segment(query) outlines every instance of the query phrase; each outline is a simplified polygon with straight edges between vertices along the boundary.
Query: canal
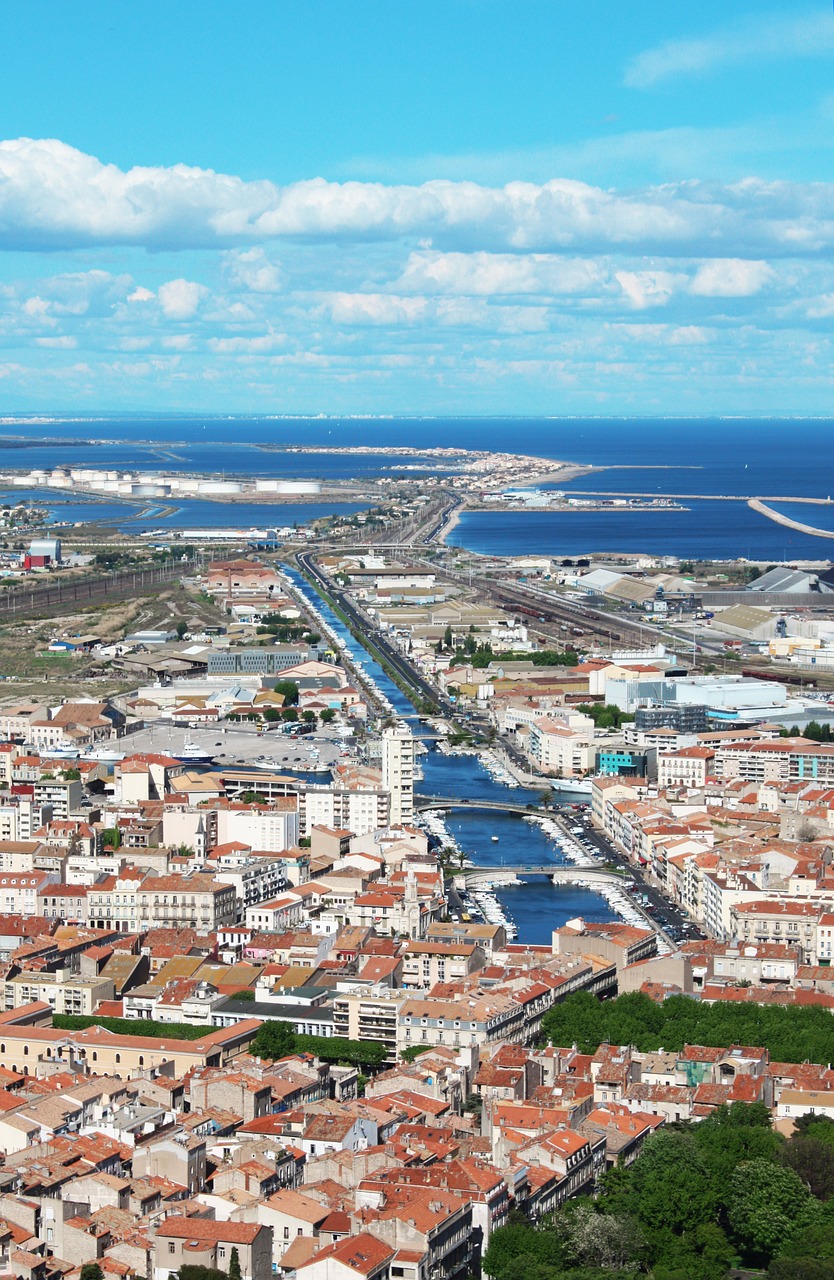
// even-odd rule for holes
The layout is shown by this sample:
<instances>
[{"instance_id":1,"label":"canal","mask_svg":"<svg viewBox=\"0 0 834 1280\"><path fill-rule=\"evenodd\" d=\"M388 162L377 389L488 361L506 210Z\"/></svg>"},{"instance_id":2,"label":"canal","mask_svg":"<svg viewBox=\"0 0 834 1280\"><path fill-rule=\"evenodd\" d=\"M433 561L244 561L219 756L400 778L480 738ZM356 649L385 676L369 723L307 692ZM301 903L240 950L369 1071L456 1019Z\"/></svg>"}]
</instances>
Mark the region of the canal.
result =
<instances>
[{"instance_id":1,"label":"canal","mask_svg":"<svg viewBox=\"0 0 834 1280\"><path fill-rule=\"evenodd\" d=\"M567 860L556 842L536 825L515 814L493 810L453 810L446 819L446 827L463 854L477 866L500 868L501 863L518 866L566 865ZM555 886L544 877L533 877L517 885L495 888L504 912L516 922L519 943L550 944L552 929L579 915L592 922L603 922L617 918L605 898L590 889L567 885ZM423 776L415 788L420 794L489 801L515 805L536 802L538 791L508 786L494 779L476 755L445 755L428 744L429 750L417 758ZM417 730L419 721L413 706L366 648L347 629L329 605L294 568L285 569L295 589L309 603L355 655L362 649L361 665L398 714Z\"/></svg>"}]
</instances>

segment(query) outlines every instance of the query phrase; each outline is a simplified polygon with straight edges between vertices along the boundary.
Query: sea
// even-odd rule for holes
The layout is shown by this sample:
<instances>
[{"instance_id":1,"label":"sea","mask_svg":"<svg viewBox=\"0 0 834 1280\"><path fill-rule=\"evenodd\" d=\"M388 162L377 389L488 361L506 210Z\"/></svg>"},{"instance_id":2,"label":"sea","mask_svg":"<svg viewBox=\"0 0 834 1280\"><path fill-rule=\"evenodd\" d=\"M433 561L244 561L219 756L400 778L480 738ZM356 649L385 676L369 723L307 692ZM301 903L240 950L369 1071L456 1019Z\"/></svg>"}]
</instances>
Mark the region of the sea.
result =
<instances>
[{"instance_id":1,"label":"sea","mask_svg":"<svg viewBox=\"0 0 834 1280\"><path fill-rule=\"evenodd\" d=\"M562 512L467 512L450 535L450 543L481 553L508 555L536 552L570 557L597 552L667 554L683 558L834 559L834 541L788 529L751 510L744 502L719 501L722 496L782 498L834 496L834 467L831 463L834 419L447 418L443 417L342 418L161 416L121 417L100 415L48 420L18 417L0 422L0 468L31 469L67 465L130 469L138 471L205 472L223 478L251 476L332 480L414 477L437 472L436 460L426 457L396 458L383 450L400 444L419 450L452 446L529 454L606 468L558 486L566 491L698 495L680 500L685 510ZM361 504L318 502L263 504L182 501L170 515L113 502L86 503L76 494L47 499L56 518L88 521L91 517L135 532L139 526L169 528L303 523L319 514L361 510ZM773 502L775 509L815 527L834 531L834 507ZM367 448L362 455L305 453L314 446Z\"/></svg>"}]
</instances>

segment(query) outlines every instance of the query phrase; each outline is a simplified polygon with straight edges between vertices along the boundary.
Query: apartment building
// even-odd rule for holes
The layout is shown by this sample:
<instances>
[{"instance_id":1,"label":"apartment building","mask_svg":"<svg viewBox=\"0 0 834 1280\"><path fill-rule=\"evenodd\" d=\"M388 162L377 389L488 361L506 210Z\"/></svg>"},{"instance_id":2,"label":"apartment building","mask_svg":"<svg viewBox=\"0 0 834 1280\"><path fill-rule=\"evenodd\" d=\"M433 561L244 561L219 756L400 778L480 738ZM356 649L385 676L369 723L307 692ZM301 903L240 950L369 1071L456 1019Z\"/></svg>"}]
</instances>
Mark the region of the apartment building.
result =
<instances>
[{"instance_id":1,"label":"apartment building","mask_svg":"<svg viewBox=\"0 0 834 1280\"><path fill-rule=\"evenodd\" d=\"M527 752L531 760L543 773L563 777L579 777L595 768L595 751L592 731L571 729L565 722L549 717L544 717L531 723L529 729Z\"/></svg>"},{"instance_id":2,"label":"apartment building","mask_svg":"<svg viewBox=\"0 0 834 1280\"><path fill-rule=\"evenodd\" d=\"M36 807L48 806L51 810L53 820L65 820L78 811L83 797L83 786L81 781L77 779L47 778L42 777L34 781L33 804Z\"/></svg>"},{"instance_id":3,"label":"apartment building","mask_svg":"<svg viewBox=\"0 0 834 1280\"><path fill-rule=\"evenodd\" d=\"M701 787L705 785L706 777L714 772L716 752L712 749L704 746L690 746L674 752L658 755L658 785L662 787L670 786Z\"/></svg>"},{"instance_id":4,"label":"apartment building","mask_svg":"<svg viewBox=\"0 0 834 1280\"><path fill-rule=\"evenodd\" d=\"M735 904L730 913L735 936L740 942L763 943L788 943L801 948L803 964L818 965L818 927L822 918L831 914L832 903L791 899L761 899Z\"/></svg>"},{"instance_id":5,"label":"apartment building","mask_svg":"<svg viewBox=\"0 0 834 1280\"><path fill-rule=\"evenodd\" d=\"M59 883L60 877L55 873L40 872L23 873L0 872L0 914L31 916L37 913L39 896L47 885Z\"/></svg>"},{"instance_id":6,"label":"apartment building","mask_svg":"<svg viewBox=\"0 0 834 1280\"><path fill-rule=\"evenodd\" d=\"M402 987L427 989L439 982L452 981L466 977L484 967L486 960L482 949L471 942L431 942L412 940L405 943L402 954Z\"/></svg>"},{"instance_id":7,"label":"apartment building","mask_svg":"<svg viewBox=\"0 0 834 1280\"><path fill-rule=\"evenodd\" d=\"M235 890L239 911L245 912L246 908L274 897L289 886L289 882L284 861L278 858L262 857L252 857L252 850L245 845L235 852L227 852L218 858L215 849L216 867L214 877L218 882L232 885Z\"/></svg>"},{"instance_id":8,"label":"apartment building","mask_svg":"<svg viewBox=\"0 0 834 1280\"><path fill-rule=\"evenodd\" d=\"M62 1014L92 1015L102 1000L111 1000L114 996L114 982L101 978L80 977L65 967L51 972L24 972L0 980L0 997L3 1009L9 1010L38 1001L49 1005L53 1013Z\"/></svg>"},{"instance_id":9,"label":"apartment building","mask_svg":"<svg viewBox=\"0 0 834 1280\"><path fill-rule=\"evenodd\" d=\"M257 1223L219 1222L203 1217L172 1215L157 1226L152 1246L152 1280L167 1280L183 1266L201 1266L227 1273L234 1252L237 1256L242 1280L272 1280L272 1230Z\"/></svg>"},{"instance_id":10,"label":"apartment building","mask_svg":"<svg viewBox=\"0 0 834 1280\"><path fill-rule=\"evenodd\" d=\"M834 745L819 744L799 739L787 739L776 741L738 742L723 744L716 749L715 772L721 778L739 777L757 781L777 781L785 783L797 781L819 781L829 784L834 782Z\"/></svg>"},{"instance_id":11,"label":"apartment building","mask_svg":"<svg viewBox=\"0 0 834 1280\"><path fill-rule=\"evenodd\" d=\"M10 841L14 842L31 840L38 829L51 821L54 817L52 806L48 804L37 804L31 799L21 796L14 796L6 803L0 805L0 842ZM0 856L0 869L23 869L6 865Z\"/></svg>"},{"instance_id":12,"label":"apartment building","mask_svg":"<svg viewBox=\"0 0 834 1280\"><path fill-rule=\"evenodd\" d=\"M387 989L376 988L372 990L344 992L336 995L333 1001L333 1028L335 1036L346 1039L385 1044L388 1053L387 1061L392 1062L396 1060L399 1030L399 1015L405 999L401 993Z\"/></svg>"},{"instance_id":13,"label":"apartment building","mask_svg":"<svg viewBox=\"0 0 834 1280\"><path fill-rule=\"evenodd\" d=\"M416 1045L446 1046L457 1048L486 1044L501 1040L522 1040L525 1018L523 1006L515 999L505 994L493 993L482 997L467 996L458 1001L427 998L410 997L404 1001L399 1011L398 1026L398 1043L400 1050Z\"/></svg>"},{"instance_id":14,"label":"apartment building","mask_svg":"<svg viewBox=\"0 0 834 1280\"><path fill-rule=\"evenodd\" d=\"M356 786L350 780L325 787L309 786L299 794L299 827L302 836L308 836L315 825L338 829L347 829L357 836L363 836L391 825L391 802L389 793L377 775L377 781Z\"/></svg>"},{"instance_id":15,"label":"apartment building","mask_svg":"<svg viewBox=\"0 0 834 1280\"><path fill-rule=\"evenodd\" d=\"M212 877L198 873L187 876L173 875L158 875L128 867L116 876L105 877L88 889L88 921L95 927L116 929L124 933L157 927L195 928L204 933L237 922L237 899L234 885L218 882Z\"/></svg>"},{"instance_id":16,"label":"apartment building","mask_svg":"<svg viewBox=\"0 0 834 1280\"><path fill-rule=\"evenodd\" d=\"M237 921L238 915L236 893L233 885L218 882L212 877L198 873L187 876L148 876L137 891L137 911L141 928L166 927L176 928L191 927L203 932L214 932Z\"/></svg>"},{"instance_id":17,"label":"apartment building","mask_svg":"<svg viewBox=\"0 0 834 1280\"><path fill-rule=\"evenodd\" d=\"M216 822L216 842L221 845L232 843L240 843L263 852L279 853L297 846L300 837L298 796L275 797L268 805L235 803L228 801L217 801L212 806Z\"/></svg>"},{"instance_id":18,"label":"apartment building","mask_svg":"<svg viewBox=\"0 0 834 1280\"><path fill-rule=\"evenodd\" d=\"M382 736L382 786L390 795L390 824L396 826L409 825L413 819L414 807L414 739L407 725L401 723L384 729Z\"/></svg>"}]
</instances>

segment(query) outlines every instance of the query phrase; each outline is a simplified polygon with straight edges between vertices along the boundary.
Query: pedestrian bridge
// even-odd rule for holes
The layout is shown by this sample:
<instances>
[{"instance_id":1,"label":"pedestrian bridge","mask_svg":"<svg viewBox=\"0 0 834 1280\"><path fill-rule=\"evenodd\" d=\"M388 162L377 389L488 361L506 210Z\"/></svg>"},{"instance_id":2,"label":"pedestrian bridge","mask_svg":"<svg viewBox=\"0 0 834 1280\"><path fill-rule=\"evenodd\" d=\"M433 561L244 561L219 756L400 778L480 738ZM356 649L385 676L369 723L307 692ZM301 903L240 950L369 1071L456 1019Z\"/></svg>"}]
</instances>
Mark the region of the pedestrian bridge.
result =
<instances>
[{"instance_id":1,"label":"pedestrian bridge","mask_svg":"<svg viewBox=\"0 0 834 1280\"><path fill-rule=\"evenodd\" d=\"M618 873L574 865L511 866L503 865L495 867L480 867L466 868L453 876L455 883L468 889L487 882L503 884L513 883L523 876L547 876L554 884L567 883L574 883L579 880L600 884L618 885L624 889L627 878Z\"/></svg>"}]
</instances>

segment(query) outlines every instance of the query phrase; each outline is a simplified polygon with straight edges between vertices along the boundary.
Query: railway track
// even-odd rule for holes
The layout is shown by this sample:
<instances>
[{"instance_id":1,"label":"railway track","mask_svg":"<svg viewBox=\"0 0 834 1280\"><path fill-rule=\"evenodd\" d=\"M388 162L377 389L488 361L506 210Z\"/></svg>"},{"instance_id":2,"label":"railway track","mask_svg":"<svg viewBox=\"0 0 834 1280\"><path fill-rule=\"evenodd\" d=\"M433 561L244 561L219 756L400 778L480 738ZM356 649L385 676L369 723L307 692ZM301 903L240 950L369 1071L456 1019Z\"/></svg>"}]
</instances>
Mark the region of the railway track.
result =
<instances>
[{"instance_id":1,"label":"railway track","mask_svg":"<svg viewBox=\"0 0 834 1280\"><path fill-rule=\"evenodd\" d=\"M0 619L35 617L55 614L62 609L70 612L101 600L119 600L143 594L156 585L165 585L181 576L184 570L181 562L173 562L142 570L128 570L92 578L65 581L30 589L14 589L0 596Z\"/></svg>"}]
</instances>

